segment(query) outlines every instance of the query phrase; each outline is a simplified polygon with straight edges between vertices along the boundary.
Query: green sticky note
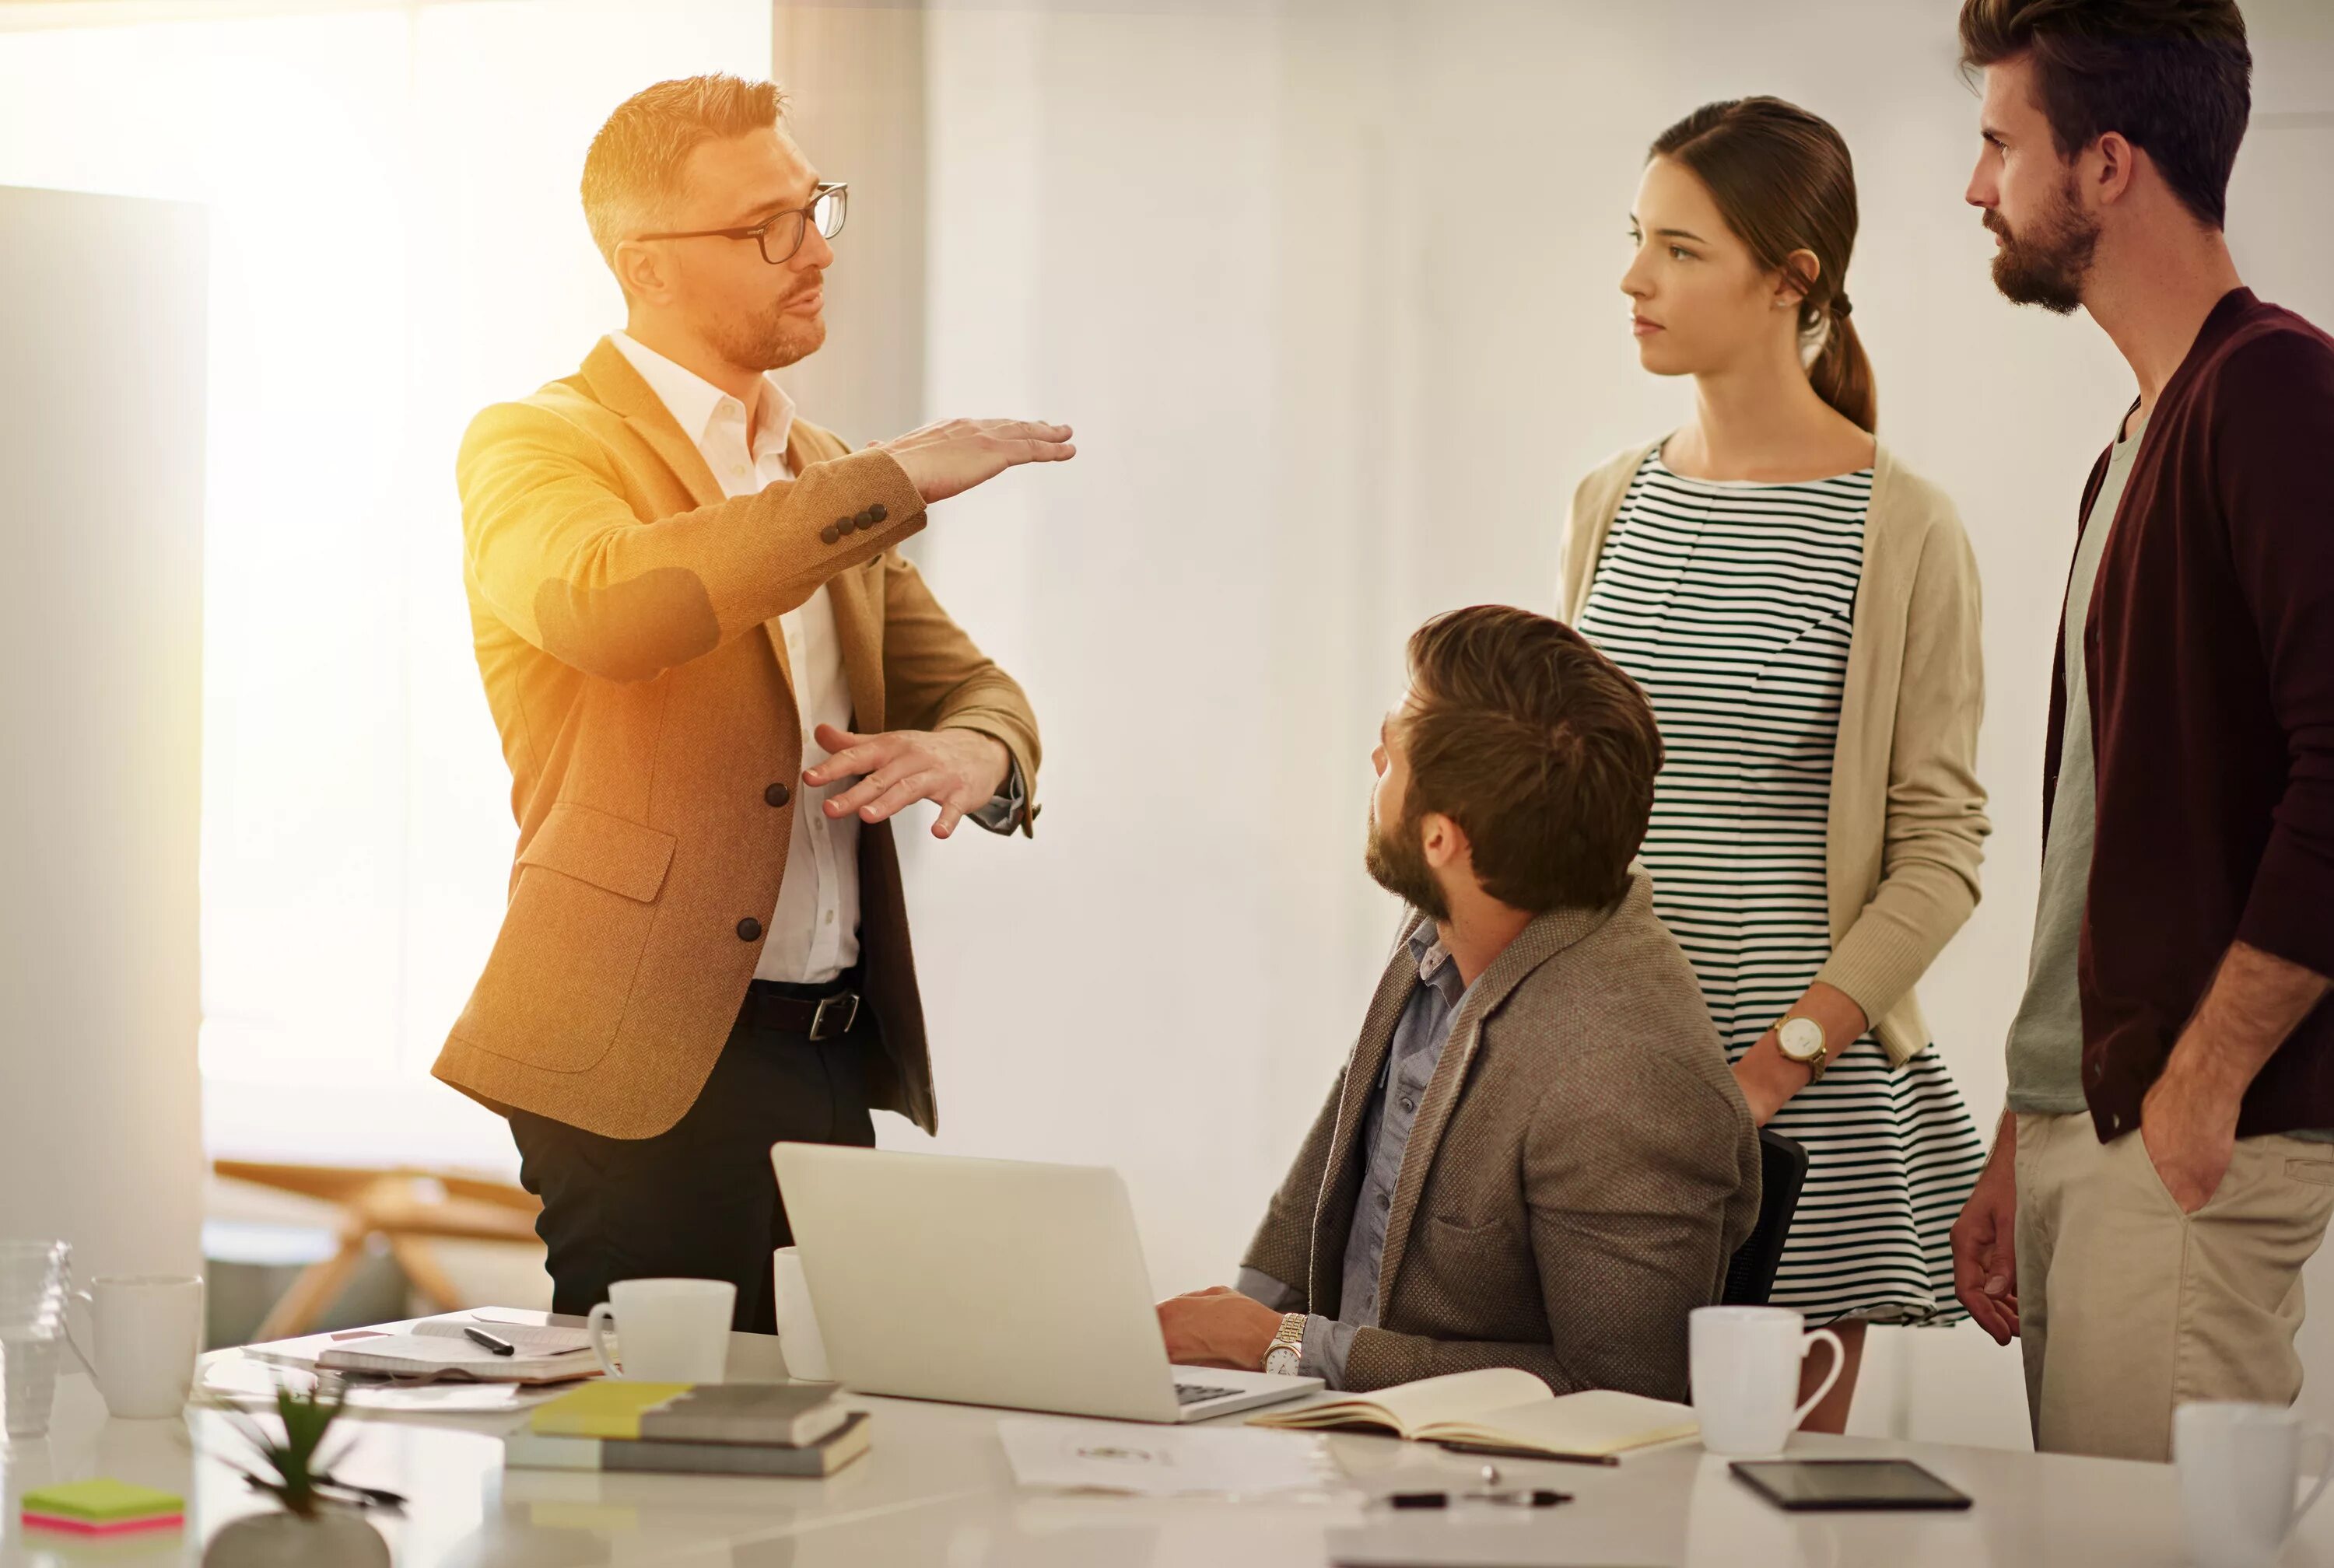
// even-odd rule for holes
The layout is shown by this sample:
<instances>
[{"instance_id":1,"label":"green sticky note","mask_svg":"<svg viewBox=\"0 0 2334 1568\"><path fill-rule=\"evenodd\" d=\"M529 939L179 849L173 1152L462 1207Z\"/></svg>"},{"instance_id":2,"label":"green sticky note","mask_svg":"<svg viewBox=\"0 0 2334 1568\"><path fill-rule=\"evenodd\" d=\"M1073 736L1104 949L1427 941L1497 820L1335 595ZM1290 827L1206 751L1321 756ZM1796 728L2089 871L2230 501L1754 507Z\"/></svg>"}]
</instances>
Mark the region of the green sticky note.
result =
<instances>
[{"instance_id":1,"label":"green sticky note","mask_svg":"<svg viewBox=\"0 0 2334 1568\"><path fill-rule=\"evenodd\" d=\"M95 1478L56 1485L22 1495L21 1508L39 1514L97 1524L113 1523L144 1516L184 1511L183 1498L167 1492L109 1478Z\"/></svg>"}]
</instances>

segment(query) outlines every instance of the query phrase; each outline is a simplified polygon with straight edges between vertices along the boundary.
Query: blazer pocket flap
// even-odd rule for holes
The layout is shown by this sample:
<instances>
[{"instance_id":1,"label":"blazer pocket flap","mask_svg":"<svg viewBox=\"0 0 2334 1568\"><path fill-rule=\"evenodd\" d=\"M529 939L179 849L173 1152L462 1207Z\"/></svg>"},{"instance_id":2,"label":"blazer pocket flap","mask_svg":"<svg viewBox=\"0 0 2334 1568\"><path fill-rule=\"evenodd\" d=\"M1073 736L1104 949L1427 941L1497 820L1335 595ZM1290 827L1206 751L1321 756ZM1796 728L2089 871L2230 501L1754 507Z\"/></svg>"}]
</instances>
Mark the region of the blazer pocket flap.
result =
<instances>
[{"instance_id":1,"label":"blazer pocket flap","mask_svg":"<svg viewBox=\"0 0 2334 1568\"><path fill-rule=\"evenodd\" d=\"M582 804L556 803L518 858L518 864L545 868L641 902L652 902L659 894L676 846L676 837Z\"/></svg>"}]
</instances>

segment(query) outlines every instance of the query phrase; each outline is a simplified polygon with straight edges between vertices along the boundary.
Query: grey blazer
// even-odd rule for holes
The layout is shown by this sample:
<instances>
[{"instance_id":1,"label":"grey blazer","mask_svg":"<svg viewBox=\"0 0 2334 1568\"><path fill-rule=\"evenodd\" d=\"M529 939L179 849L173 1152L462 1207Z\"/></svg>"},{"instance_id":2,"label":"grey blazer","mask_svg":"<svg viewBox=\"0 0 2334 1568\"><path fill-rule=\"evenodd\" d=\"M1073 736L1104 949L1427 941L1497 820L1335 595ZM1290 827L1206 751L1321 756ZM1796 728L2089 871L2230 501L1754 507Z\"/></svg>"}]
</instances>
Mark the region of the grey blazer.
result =
<instances>
[{"instance_id":1,"label":"grey blazer","mask_svg":"<svg viewBox=\"0 0 2334 1568\"><path fill-rule=\"evenodd\" d=\"M1516 1366L1542 1377L1557 1393L1604 1387L1678 1400L1687 1396L1687 1313L1718 1300L1729 1259L1753 1227L1760 1194L1758 1137L1685 956L1652 910L1649 879L1638 870L1623 899L1606 909L1558 911L1535 919L1469 989L1416 1118L1391 1210L1380 1281L1380 1325L1357 1332L1345 1367L1346 1386L1358 1391L1485 1366ZM1397 940L1353 1052L1249 1246L1244 1264L1297 1289L1290 1309L1338 1316L1344 1250L1366 1160L1358 1139L1396 1025L1419 976L1403 940Z\"/></svg>"}]
</instances>

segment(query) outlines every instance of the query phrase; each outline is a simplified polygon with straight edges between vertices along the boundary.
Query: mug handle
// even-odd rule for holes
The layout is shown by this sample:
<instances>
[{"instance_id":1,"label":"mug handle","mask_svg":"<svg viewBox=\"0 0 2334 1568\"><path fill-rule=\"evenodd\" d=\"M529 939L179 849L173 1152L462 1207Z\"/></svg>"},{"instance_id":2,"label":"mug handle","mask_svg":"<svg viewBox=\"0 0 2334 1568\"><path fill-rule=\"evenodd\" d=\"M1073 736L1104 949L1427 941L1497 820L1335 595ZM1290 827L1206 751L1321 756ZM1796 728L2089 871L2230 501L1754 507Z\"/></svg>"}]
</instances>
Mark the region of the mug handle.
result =
<instances>
[{"instance_id":1,"label":"mug handle","mask_svg":"<svg viewBox=\"0 0 2334 1568\"><path fill-rule=\"evenodd\" d=\"M1809 1332L1803 1340L1802 1361L1812 1348L1819 1343L1828 1343L1832 1353L1829 1371L1816 1392L1797 1409L1792 1420L1792 1429L1796 1431L1800 1424L1831 1390L1842 1374L1845 1363L1844 1345L1837 1335L1827 1327Z\"/></svg>"},{"instance_id":2,"label":"mug handle","mask_svg":"<svg viewBox=\"0 0 2334 1568\"><path fill-rule=\"evenodd\" d=\"M611 1360L604 1341L604 1333L614 1326L612 1303L603 1302L591 1308L587 1322L587 1332L593 1354L604 1374L612 1379L622 1377L615 1362Z\"/></svg>"},{"instance_id":3,"label":"mug handle","mask_svg":"<svg viewBox=\"0 0 2334 1568\"><path fill-rule=\"evenodd\" d=\"M65 1338L75 1357L93 1379L101 1378L95 1363L72 1335L71 1319L72 1302L78 1301L89 1308L92 1327L95 1322L95 1308L93 1297L90 1290L77 1290L69 1291L63 1318Z\"/></svg>"},{"instance_id":4,"label":"mug handle","mask_svg":"<svg viewBox=\"0 0 2334 1568\"><path fill-rule=\"evenodd\" d=\"M2320 1467L2316 1482L2305 1499L2295 1510L2291 1517L2293 1525L2297 1526L2301 1518L2327 1490L2329 1481L2334 1481L2334 1432L2320 1423L2307 1421L2301 1424L2304 1441L2314 1441L2323 1446L2326 1458Z\"/></svg>"}]
</instances>

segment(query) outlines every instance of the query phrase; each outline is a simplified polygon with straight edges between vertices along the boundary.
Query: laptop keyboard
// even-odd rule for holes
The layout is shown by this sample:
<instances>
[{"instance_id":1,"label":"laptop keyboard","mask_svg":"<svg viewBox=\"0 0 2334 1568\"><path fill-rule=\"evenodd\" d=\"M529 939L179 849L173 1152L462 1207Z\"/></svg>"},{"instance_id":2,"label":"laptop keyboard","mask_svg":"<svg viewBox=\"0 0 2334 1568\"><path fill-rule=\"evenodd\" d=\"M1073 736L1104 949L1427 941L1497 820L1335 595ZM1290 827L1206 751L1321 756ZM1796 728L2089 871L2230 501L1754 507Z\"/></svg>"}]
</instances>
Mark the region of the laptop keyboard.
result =
<instances>
[{"instance_id":1,"label":"laptop keyboard","mask_svg":"<svg viewBox=\"0 0 2334 1568\"><path fill-rule=\"evenodd\" d=\"M1178 1382L1175 1387L1179 1406L1188 1406L1220 1398L1232 1396L1239 1392L1239 1389Z\"/></svg>"}]
</instances>

